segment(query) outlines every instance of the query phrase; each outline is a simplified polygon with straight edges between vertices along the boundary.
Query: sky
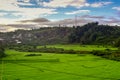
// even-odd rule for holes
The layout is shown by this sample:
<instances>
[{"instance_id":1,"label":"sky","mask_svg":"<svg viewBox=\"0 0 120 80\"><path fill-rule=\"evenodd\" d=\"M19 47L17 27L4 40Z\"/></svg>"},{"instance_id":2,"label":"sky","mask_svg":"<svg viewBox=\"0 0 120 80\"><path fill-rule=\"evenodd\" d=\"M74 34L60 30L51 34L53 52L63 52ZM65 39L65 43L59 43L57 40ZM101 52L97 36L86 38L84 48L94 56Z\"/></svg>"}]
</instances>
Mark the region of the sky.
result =
<instances>
[{"instance_id":1,"label":"sky","mask_svg":"<svg viewBox=\"0 0 120 80\"><path fill-rule=\"evenodd\" d=\"M120 0L0 0L0 31L2 32L13 31L17 29L25 29L38 28L42 26L52 26L59 25L59 24L68 26L77 25L83 25L89 22L97 21L101 24L116 25L120 25ZM75 22L76 20L76 24Z\"/></svg>"}]
</instances>

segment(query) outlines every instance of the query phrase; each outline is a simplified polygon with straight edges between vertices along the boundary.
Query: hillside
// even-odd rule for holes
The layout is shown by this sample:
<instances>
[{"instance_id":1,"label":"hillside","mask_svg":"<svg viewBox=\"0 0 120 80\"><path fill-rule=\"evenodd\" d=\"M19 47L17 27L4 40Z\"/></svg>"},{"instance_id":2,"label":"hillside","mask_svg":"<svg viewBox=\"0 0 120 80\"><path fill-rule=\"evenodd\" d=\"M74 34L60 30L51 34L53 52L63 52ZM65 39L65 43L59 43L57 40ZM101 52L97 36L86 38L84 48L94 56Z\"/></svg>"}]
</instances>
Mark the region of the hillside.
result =
<instances>
[{"instance_id":1,"label":"hillside","mask_svg":"<svg viewBox=\"0 0 120 80\"><path fill-rule=\"evenodd\" d=\"M42 28L34 30L18 30L14 32L2 33L0 35L1 41L2 39L4 43L11 44L22 44L37 45L50 44L54 44L67 43L68 41L68 37L70 34L72 30L71 28L63 27L49 27L45 28Z\"/></svg>"},{"instance_id":2,"label":"hillside","mask_svg":"<svg viewBox=\"0 0 120 80\"><path fill-rule=\"evenodd\" d=\"M73 29L73 31L69 37L69 41L70 43L74 43L89 44L115 44L117 39L119 39L120 35L120 27L116 26L102 25L98 25L98 22L92 22L94 23L89 23L81 27L79 27L79 26Z\"/></svg>"},{"instance_id":3,"label":"hillside","mask_svg":"<svg viewBox=\"0 0 120 80\"><path fill-rule=\"evenodd\" d=\"M89 23L83 26L71 27L51 27L43 28L32 30L18 30L14 32L0 33L0 40L7 44L23 44L36 45L53 44L63 44L67 43L71 44L72 43L89 44L115 44L116 40L119 39L120 31L120 27L116 26L100 25L99 26L97 22L92 22L94 23Z\"/></svg>"}]
</instances>

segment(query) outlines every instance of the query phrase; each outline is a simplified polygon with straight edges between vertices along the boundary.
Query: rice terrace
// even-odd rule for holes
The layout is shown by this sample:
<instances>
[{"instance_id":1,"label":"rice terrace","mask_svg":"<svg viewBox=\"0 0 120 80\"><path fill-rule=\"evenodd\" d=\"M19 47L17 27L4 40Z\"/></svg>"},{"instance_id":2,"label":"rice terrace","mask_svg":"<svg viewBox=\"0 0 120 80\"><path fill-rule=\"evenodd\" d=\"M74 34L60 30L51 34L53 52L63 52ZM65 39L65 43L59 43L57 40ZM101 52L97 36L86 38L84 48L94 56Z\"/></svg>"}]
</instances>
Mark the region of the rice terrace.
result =
<instances>
[{"instance_id":1,"label":"rice terrace","mask_svg":"<svg viewBox=\"0 0 120 80\"><path fill-rule=\"evenodd\" d=\"M41 79L46 80L50 79L55 80L67 80L67 79L71 80L75 79L79 80L119 80L120 73L119 69L120 63L116 61L109 60L90 54L62 54L56 53L50 54L50 53L32 52L21 52L13 50L6 50L5 52L8 56L2 59L1 62L3 64L0 64L1 69L2 73L3 80L33 80L33 79L37 80ZM82 46L84 47L80 46L80 49L86 48L86 50L89 50L88 45L86 45ZM27 56L25 55L31 54L35 54L42 54L39 56ZM113 50L118 50L115 48L113 48L109 46L106 47ZM60 47L65 45L54 45L51 47L55 46ZM70 46L76 47L74 46L78 47L78 45L68 45L68 46L72 47ZM102 51L104 47L105 50L105 47L100 46L100 48ZM93 50L96 46L97 49L97 46L90 45L92 46L90 47L94 47ZM65 46L67 46L66 44Z\"/></svg>"},{"instance_id":2,"label":"rice terrace","mask_svg":"<svg viewBox=\"0 0 120 80\"><path fill-rule=\"evenodd\" d=\"M120 0L0 0L0 80L120 80Z\"/></svg>"}]
</instances>

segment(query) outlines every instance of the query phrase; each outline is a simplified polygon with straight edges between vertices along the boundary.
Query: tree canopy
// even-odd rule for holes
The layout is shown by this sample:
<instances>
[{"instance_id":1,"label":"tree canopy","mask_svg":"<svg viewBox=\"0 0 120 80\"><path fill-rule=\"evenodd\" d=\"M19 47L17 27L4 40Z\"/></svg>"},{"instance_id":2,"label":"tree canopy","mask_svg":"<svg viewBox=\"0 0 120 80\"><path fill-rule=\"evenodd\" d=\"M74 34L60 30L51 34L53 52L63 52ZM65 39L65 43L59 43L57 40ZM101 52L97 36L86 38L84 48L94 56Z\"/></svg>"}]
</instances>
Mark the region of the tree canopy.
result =
<instances>
[{"instance_id":1,"label":"tree canopy","mask_svg":"<svg viewBox=\"0 0 120 80\"><path fill-rule=\"evenodd\" d=\"M5 56L4 49L5 48L0 47L0 58L4 57Z\"/></svg>"},{"instance_id":2,"label":"tree canopy","mask_svg":"<svg viewBox=\"0 0 120 80\"><path fill-rule=\"evenodd\" d=\"M89 23L83 26L79 26L75 27L72 33L71 34L70 36L69 34L69 43L74 43L89 44L113 44L115 42L117 42L115 41L119 38L120 32L120 27L114 26L102 25L98 25L98 22L92 22L94 23Z\"/></svg>"}]
</instances>

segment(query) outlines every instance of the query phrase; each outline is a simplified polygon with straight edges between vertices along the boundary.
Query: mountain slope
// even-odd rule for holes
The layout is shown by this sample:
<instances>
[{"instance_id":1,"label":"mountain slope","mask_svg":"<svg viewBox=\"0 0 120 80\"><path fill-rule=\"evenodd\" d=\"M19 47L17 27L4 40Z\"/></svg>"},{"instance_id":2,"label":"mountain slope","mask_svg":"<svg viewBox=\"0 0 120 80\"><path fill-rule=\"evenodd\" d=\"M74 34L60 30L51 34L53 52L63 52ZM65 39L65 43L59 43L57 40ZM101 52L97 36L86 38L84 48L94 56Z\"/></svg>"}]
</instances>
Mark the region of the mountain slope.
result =
<instances>
[{"instance_id":1,"label":"mountain slope","mask_svg":"<svg viewBox=\"0 0 120 80\"><path fill-rule=\"evenodd\" d=\"M120 37L120 27L114 26L102 25L98 25L98 24L97 22L93 23L95 22L91 23L89 23L81 27L77 26L79 27L74 28L74 30L69 37L69 41L70 43L74 43L89 44L114 44L116 40Z\"/></svg>"},{"instance_id":2,"label":"mountain slope","mask_svg":"<svg viewBox=\"0 0 120 80\"><path fill-rule=\"evenodd\" d=\"M36 45L49 44L54 44L67 43L68 41L68 37L70 34L72 30L71 28L63 27L51 27L46 28L42 28L34 30L28 30L30 31L26 30L18 30L14 32L2 33L0 34L0 38L5 40L3 41L9 44L17 44L15 43L21 44L19 43L24 44Z\"/></svg>"},{"instance_id":3,"label":"mountain slope","mask_svg":"<svg viewBox=\"0 0 120 80\"><path fill-rule=\"evenodd\" d=\"M116 40L120 38L120 27L116 26L100 25L99 26L97 22L92 22L94 23L89 23L83 26L71 27L51 27L43 28L32 30L18 30L14 32L0 33L0 41L1 41L6 44L22 44L37 45L54 44L62 44L66 43L71 44L71 43L88 44L113 44L117 41Z\"/></svg>"}]
</instances>

